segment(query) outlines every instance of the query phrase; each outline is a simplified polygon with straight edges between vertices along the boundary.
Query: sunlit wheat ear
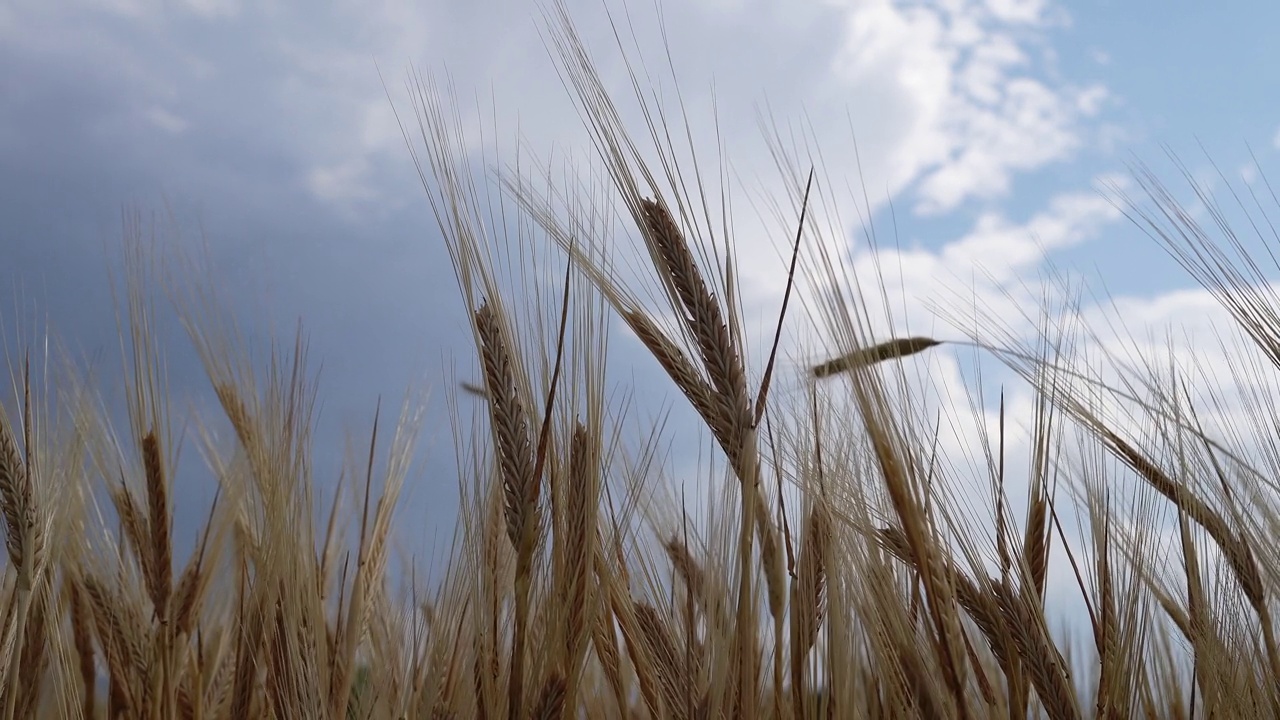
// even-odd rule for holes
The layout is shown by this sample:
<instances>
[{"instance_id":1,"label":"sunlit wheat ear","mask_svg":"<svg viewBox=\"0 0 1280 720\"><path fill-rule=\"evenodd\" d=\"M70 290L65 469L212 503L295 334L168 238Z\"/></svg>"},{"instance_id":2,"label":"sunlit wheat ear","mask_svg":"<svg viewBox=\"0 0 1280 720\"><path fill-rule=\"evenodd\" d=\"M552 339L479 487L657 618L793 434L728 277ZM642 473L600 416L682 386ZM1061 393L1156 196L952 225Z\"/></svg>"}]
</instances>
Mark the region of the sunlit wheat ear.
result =
<instances>
[{"instance_id":1,"label":"sunlit wheat ear","mask_svg":"<svg viewBox=\"0 0 1280 720\"><path fill-rule=\"evenodd\" d=\"M569 697L577 697L578 682L590 639L598 592L592 593L597 519L599 471L599 444L584 425L577 423L572 437L570 455L570 485L568 489L568 510L569 526L565 543L564 577L559 579L561 598L565 603L563 636L566 660L564 684Z\"/></svg>"},{"instance_id":2,"label":"sunlit wheat ear","mask_svg":"<svg viewBox=\"0 0 1280 720\"><path fill-rule=\"evenodd\" d=\"M46 508L39 507L31 470L32 446L29 374L22 381L25 390L23 422L26 458L21 454L6 415L0 409L0 515L3 519L7 553L18 578L0 633L0 687L6 696L0 707L7 717L14 717L28 701L30 686L24 691L20 682L23 678L38 679L40 670L36 668L24 668L23 663L36 651L43 653L44 591L47 585L42 578L46 555ZM7 640L12 643L6 648L3 643ZM8 639L3 634L12 632Z\"/></svg>"},{"instance_id":3,"label":"sunlit wheat ear","mask_svg":"<svg viewBox=\"0 0 1280 720\"><path fill-rule=\"evenodd\" d=\"M481 352L488 391L491 397L490 412L498 444L497 451L502 478L505 501L504 511L508 536L514 548L519 548L526 523L534 520L530 515L536 507L537 482L534 476L534 449L530 422L526 410L519 399L512 360L497 319L489 305L485 302L475 314L476 325L481 342Z\"/></svg>"},{"instance_id":4,"label":"sunlit wheat ear","mask_svg":"<svg viewBox=\"0 0 1280 720\"><path fill-rule=\"evenodd\" d=\"M647 603L637 603L635 608L638 627L655 665L666 711L665 717L689 718L688 708L693 699L693 684L690 675L692 669L686 666L684 653L680 651L666 623L657 609Z\"/></svg>"},{"instance_id":5,"label":"sunlit wheat ear","mask_svg":"<svg viewBox=\"0 0 1280 720\"><path fill-rule=\"evenodd\" d=\"M148 661L144 654L144 641L137 609L118 591L89 576L85 576L84 587L93 613L98 639L104 651L111 691L108 696L109 706L121 709L127 715L142 711L144 699L142 688L146 683Z\"/></svg>"},{"instance_id":6,"label":"sunlit wheat ear","mask_svg":"<svg viewBox=\"0 0 1280 720\"><path fill-rule=\"evenodd\" d=\"M977 584L967 578L948 560L941 563L953 581L957 600L983 632L1007 677L1014 677L1017 672L1012 659L1015 654L1026 671L1050 718L1057 720L1075 720L1081 717L1066 661L1048 634L1041 609L1029 594L984 578ZM894 553L906 561L905 555L910 553L901 534L892 539ZM881 533L886 539L892 537L896 531Z\"/></svg>"},{"instance_id":7,"label":"sunlit wheat ear","mask_svg":"<svg viewBox=\"0 0 1280 720\"><path fill-rule=\"evenodd\" d=\"M146 483L150 537L149 552L151 556L150 571L146 578L148 591L158 615L167 620L172 584L172 556L170 542L170 527L168 501L168 485L158 437L152 430L141 441Z\"/></svg>"},{"instance_id":8,"label":"sunlit wheat ear","mask_svg":"<svg viewBox=\"0 0 1280 720\"><path fill-rule=\"evenodd\" d=\"M867 348L860 349L848 354L813 367L812 372L815 377L822 378L863 367L867 367L883 362L916 354L944 343L924 336L890 340Z\"/></svg>"},{"instance_id":9,"label":"sunlit wheat ear","mask_svg":"<svg viewBox=\"0 0 1280 720\"><path fill-rule=\"evenodd\" d=\"M1031 590L1037 598L1043 598L1048 568L1049 540L1048 527L1048 498L1042 494L1032 500L1023 544L1022 555L1028 574L1028 578Z\"/></svg>"},{"instance_id":10,"label":"sunlit wheat ear","mask_svg":"<svg viewBox=\"0 0 1280 720\"><path fill-rule=\"evenodd\" d=\"M179 578L173 593L175 633L180 636L190 635L197 624L212 574L208 568L207 554L210 550L210 541L215 515L221 495L217 495L210 507L197 551L190 556Z\"/></svg>"},{"instance_id":11,"label":"sunlit wheat ear","mask_svg":"<svg viewBox=\"0 0 1280 720\"><path fill-rule=\"evenodd\" d=\"M806 523L797 570L795 603L792 608L793 620L798 630L796 637L798 645L794 648L806 653L814 646L819 628L826 611L826 567L832 532L830 513L825 503L819 501L810 513Z\"/></svg>"},{"instance_id":12,"label":"sunlit wheat ear","mask_svg":"<svg viewBox=\"0 0 1280 720\"><path fill-rule=\"evenodd\" d=\"M652 717L660 717L662 690L654 668L654 661L643 639L642 633L638 626L637 611L631 598L615 583L610 592L610 611L617 623L617 630L625 644L627 656L630 660L630 670L645 706ZM630 706L631 700L629 695L619 696L620 704L624 707ZM614 631L612 627L605 627L604 631L612 634Z\"/></svg>"},{"instance_id":13,"label":"sunlit wheat ear","mask_svg":"<svg viewBox=\"0 0 1280 720\"><path fill-rule=\"evenodd\" d=\"M753 506L754 525L759 537L771 614L781 623L786 594L779 543L767 503L753 484L757 479L757 461L753 430L754 418L742 359L720 306L703 278L683 233L664 205L656 200L640 200L641 228L661 281L672 291L684 326L695 339L708 382L670 341L640 313L624 313L624 318L694 406L718 440L743 485L744 503Z\"/></svg>"},{"instance_id":14,"label":"sunlit wheat ear","mask_svg":"<svg viewBox=\"0 0 1280 720\"><path fill-rule=\"evenodd\" d=\"M115 507L126 542L139 563L144 579L149 579L153 576L152 563L153 559L148 542L150 535L146 516L143 515L133 494L124 484L110 486L108 493Z\"/></svg>"},{"instance_id":15,"label":"sunlit wheat ear","mask_svg":"<svg viewBox=\"0 0 1280 720\"><path fill-rule=\"evenodd\" d=\"M561 720L566 704L566 679L557 672L553 672L544 683L539 693L538 699L529 718L533 720Z\"/></svg>"},{"instance_id":16,"label":"sunlit wheat ear","mask_svg":"<svg viewBox=\"0 0 1280 720\"><path fill-rule=\"evenodd\" d=\"M50 657L52 634L57 628L52 624L49 610L52 603L57 610L56 600L52 597L52 585L41 581L33 592L20 653L16 659L24 680L19 690L14 718L36 717L34 711L42 689L40 679L46 672Z\"/></svg>"},{"instance_id":17,"label":"sunlit wheat ear","mask_svg":"<svg viewBox=\"0 0 1280 720\"><path fill-rule=\"evenodd\" d=\"M731 337L728 325L717 301L710 291L677 224L661 203L647 199L641 199L646 241L649 245L662 281L672 288L684 310L683 320L695 338L710 381L716 392L712 402L718 416L713 424L727 427L733 440L751 423L751 409L742 359ZM731 455L741 450L732 446L727 449Z\"/></svg>"},{"instance_id":18,"label":"sunlit wheat ear","mask_svg":"<svg viewBox=\"0 0 1280 720\"><path fill-rule=\"evenodd\" d=\"M683 541L675 537L671 537L664 543L664 547L673 568L684 584L687 591L704 613L713 618L718 614L718 606L713 608L704 569L691 554Z\"/></svg>"},{"instance_id":19,"label":"sunlit wheat ear","mask_svg":"<svg viewBox=\"0 0 1280 720\"><path fill-rule=\"evenodd\" d=\"M1039 612L1023 594L998 585L993 585L997 602L1010 629L1014 645L1027 669L1034 687L1049 717L1055 720L1078 720L1081 715L1071 683L1070 673L1065 660L1048 635Z\"/></svg>"},{"instance_id":20,"label":"sunlit wheat ear","mask_svg":"<svg viewBox=\"0 0 1280 720\"><path fill-rule=\"evenodd\" d=\"M1019 659L1020 654L997 598L999 588L991 579L984 576L974 580L958 569L950 559L944 557L938 561L943 571L953 585L956 600L973 621L986 640L991 651L1009 683L1011 692L1022 686L1023 667ZM905 534L899 528L884 528L877 533L877 539L888 552L919 573L919 568Z\"/></svg>"},{"instance_id":21,"label":"sunlit wheat ear","mask_svg":"<svg viewBox=\"0 0 1280 720\"><path fill-rule=\"evenodd\" d=\"M810 652L815 645L821 623L826 612L826 597L827 559L831 542L831 519L825 501L819 500L810 512L806 521L796 576L792 580L790 611L790 649L792 698L796 716L803 718L806 714L805 705L806 697L805 668Z\"/></svg>"},{"instance_id":22,"label":"sunlit wheat ear","mask_svg":"<svg viewBox=\"0 0 1280 720\"><path fill-rule=\"evenodd\" d=\"M35 552L39 527L37 521L33 483L6 417L0 417L0 510L4 520L6 549L12 566L18 571L20 586L29 590L34 582L33 571L36 559Z\"/></svg>"},{"instance_id":23,"label":"sunlit wheat ear","mask_svg":"<svg viewBox=\"0 0 1280 720\"><path fill-rule=\"evenodd\" d=\"M79 580L74 574L70 574L65 583L66 602L70 621L73 645L77 661L77 668L82 688L81 713L84 718L95 718L97 668L96 663L93 637L91 611Z\"/></svg>"}]
</instances>

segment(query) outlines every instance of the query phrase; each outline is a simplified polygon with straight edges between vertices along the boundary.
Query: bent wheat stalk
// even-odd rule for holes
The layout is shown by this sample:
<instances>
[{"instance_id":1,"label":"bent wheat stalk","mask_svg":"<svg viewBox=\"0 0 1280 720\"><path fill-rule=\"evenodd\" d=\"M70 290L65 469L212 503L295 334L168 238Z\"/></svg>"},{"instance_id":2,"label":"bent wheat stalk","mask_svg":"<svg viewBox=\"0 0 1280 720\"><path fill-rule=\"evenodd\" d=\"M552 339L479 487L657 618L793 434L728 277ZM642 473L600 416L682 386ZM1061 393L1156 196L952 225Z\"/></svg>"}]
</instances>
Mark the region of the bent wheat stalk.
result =
<instances>
[{"instance_id":1,"label":"bent wheat stalk","mask_svg":"<svg viewBox=\"0 0 1280 720\"><path fill-rule=\"evenodd\" d=\"M911 337L886 341L867 348L863 348L814 366L811 370L815 378L823 378L861 368L869 367L876 364L913 355L944 343L927 337Z\"/></svg>"}]
</instances>

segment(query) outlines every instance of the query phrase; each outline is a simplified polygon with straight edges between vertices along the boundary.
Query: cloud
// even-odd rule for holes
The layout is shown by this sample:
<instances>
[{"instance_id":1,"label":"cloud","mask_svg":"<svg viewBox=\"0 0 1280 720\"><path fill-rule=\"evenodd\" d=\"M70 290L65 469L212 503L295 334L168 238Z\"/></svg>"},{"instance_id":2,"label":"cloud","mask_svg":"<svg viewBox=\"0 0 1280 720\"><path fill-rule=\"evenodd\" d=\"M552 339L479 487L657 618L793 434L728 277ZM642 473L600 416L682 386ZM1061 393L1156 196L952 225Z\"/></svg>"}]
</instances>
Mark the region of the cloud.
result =
<instances>
[{"instance_id":1,"label":"cloud","mask_svg":"<svg viewBox=\"0 0 1280 720\"><path fill-rule=\"evenodd\" d=\"M190 124L184 119L162 107L154 106L144 113L144 117L156 127L168 133L176 135L183 133Z\"/></svg>"},{"instance_id":2,"label":"cloud","mask_svg":"<svg viewBox=\"0 0 1280 720\"><path fill-rule=\"evenodd\" d=\"M537 11L513 0L483 10L451 3L340 2L324 14L286 3L248 7L229 0L193 0L175 6L157 1L102 3L95 11L78 15L47 5L21 6L0 29L27 67L41 74L71 72L73 61L113 70L98 79L117 99L95 119L102 124L140 115L167 132L230 132L267 144L295 170L292 181L323 202L351 206L395 202L414 190L380 181L386 163L405 163L404 147L377 75L377 62L400 109L408 110L402 83L409 62L429 72L447 69L460 92L462 119L469 124L498 119L491 141L523 139L531 147L589 158L591 152L536 29ZM1078 145L1078 123L1098 113L1105 89L1051 82L1049 61L1036 59L1041 31L1062 14L1043 0L993 0L987 3L900 4L884 0L805 4L677 3L663 9L679 79L695 124L707 129L712 87L722 109L718 131L735 151L734 166L755 174L769 163L762 149L744 157L745 140L759 135L752 106L766 99L772 107L804 113L835 160L852 160L852 145L836 138L858 136L864 178L880 199L912 188L917 211L943 213L971 198L992 199L1008 192L1010 175L1063 159ZM625 95L629 88L613 48L608 19L594 2L568 3L613 90ZM661 41L647 7L615 11L615 20L635 28L658 94L670 98L670 82L659 65Z\"/></svg>"},{"instance_id":3,"label":"cloud","mask_svg":"<svg viewBox=\"0 0 1280 720\"><path fill-rule=\"evenodd\" d=\"M1045 22L1052 9L1050 3L1045 0L987 0L986 6L995 17L1005 22L1032 25L1038 25Z\"/></svg>"},{"instance_id":4,"label":"cloud","mask_svg":"<svg viewBox=\"0 0 1280 720\"><path fill-rule=\"evenodd\" d=\"M991 3L989 8L974 4L952 3L904 8L888 3L867 2L849 6L841 48L832 70L848 86L850 103L857 103L860 94L869 95L877 110L904 131L891 146L894 153L892 177L902 184L889 183L890 194L915 181L916 211L928 214L946 213L970 198L992 199L1007 193L1013 172L1031 170L1065 158L1078 147L1080 124L1099 113L1107 90L1101 85L1054 84L1044 79L1045 70L1053 70L1047 59L1035 60L1034 28L1048 21L1044 3ZM889 103L878 102L876 87L891 98Z\"/></svg>"},{"instance_id":5,"label":"cloud","mask_svg":"<svg viewBox=\"0 0 1280 720\"><path fill-rule=\"evenodd\" d=\"M1039 266L1049 252L1063 249L1095 236L1102 226L1121 217L1119 209L1107 199L1092 191L1061 194L1051 199L1048 207L1022 224L1012 224L998 212L982 213L971 232L942 248L940 263L949 268L981 268L990 273L991 279L998 283L1008 282Z\"/></svg>"},{"instance_id":6,"label":"cloud","mask_svg":"<svg viewBox=\"0 0 1280 720\"><path fill-rule=\"evenodd\" d=\"M939 333L954 339L957 330L947 324L968 317L963 308L980 308L1008 323L1010 331L1017 333L1033 331L1038 315L1025 316L1059 291L1048 267L1052 253L1094 240L1112 227L1122 214L1109 200L1090 190L1065 191L1049 199L1046 206L1020 222L1011 219L1001 211L982 212L967 230L933 248L910 242L894 247L858 246L850 260L849 279L858 283L867 293L863 299L868 317L881 325L873 330L885 338L910 333Z\"/></svg>"}]
</instances>

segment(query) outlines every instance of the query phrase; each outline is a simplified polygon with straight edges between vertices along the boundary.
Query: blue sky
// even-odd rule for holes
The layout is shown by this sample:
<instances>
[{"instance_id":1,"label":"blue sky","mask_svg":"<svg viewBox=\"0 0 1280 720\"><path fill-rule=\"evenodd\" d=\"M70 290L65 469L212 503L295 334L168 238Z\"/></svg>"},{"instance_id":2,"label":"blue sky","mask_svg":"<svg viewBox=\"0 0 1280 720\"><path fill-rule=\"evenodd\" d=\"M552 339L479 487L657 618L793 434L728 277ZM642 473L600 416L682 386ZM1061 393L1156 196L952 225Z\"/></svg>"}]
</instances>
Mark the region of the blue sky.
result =
<instances>
[{"instance_id":1,"label":"blue sky","mask_svg":"<svg viewBox=\"0 0 1280 720\"><path fill-rule=\"evenodd\" d=\"M478 117L472 97L499 126L489 137L512 138L517 128L529 153L591 159L590 146L539 35L536 7L516 0L288 3L229 0L18 0L0 8L0 292L16 311L3 314L6 339L38 318L85 358L117 358L107 268L117 268L123 208L165 214L180 231L165 234L170 243L207 242L215 279L235 316L255 338L288 334L301 317L321 370L321 448L339 447L343 429L366 431L378 396L392 409L411 384L435 389L424 440L425 462L407 490L403 543L414 553L440 552L452 529L456 480L443 395L451 366L465 379L474 365L453 273L391 109L412 115L404 85L409 67L452 74L468 122ZM1009 283L1035 280L1050 265L1082 274L1126 301L1126 315L1154 328L1207 318L1209 303L1157 246L1125 221L1097 191L1100 180L1122 179L1131 160L1150 162L1169 180L1177 180L1161 148L1168 144L1201 177L1211 172L1199 142L1229 177L1240 182L1252 148L1266 173L1280 146L1280 101L1268 69L1280 66L1272 31L1280 22L1280 6L1257 3L1210 7L1207 3L1021 0L841 1L693 0L663 7L682 91L697 131L709 130L712 86L734 171L769 193L781 190L754 114L766 101L782 124L808 119L830 172L856 186L854 136L878 228L896 224L902 251L889 295L920 299L902 325L955 336L925 310L942 285L989 275L997 280L961 290L1010 312ZM754 328L770 323L783 280L776 251L762 229L745 226L738 240ZM599 0L567 2L616 93L627 93ZM176 394L198 398L208 390L175 325L169 369ZM654 64L663 60L651 2L633 2L642 53ZM212 489L196 480L182 486L178 512L197 524ZM623 382L669 392L655 367L641 363L618 374ZM959 364L941 354L940 385L958 388ZM848 249L857 262L868 258L857 227L848 227Z\"/></svg>"}]
</instances>

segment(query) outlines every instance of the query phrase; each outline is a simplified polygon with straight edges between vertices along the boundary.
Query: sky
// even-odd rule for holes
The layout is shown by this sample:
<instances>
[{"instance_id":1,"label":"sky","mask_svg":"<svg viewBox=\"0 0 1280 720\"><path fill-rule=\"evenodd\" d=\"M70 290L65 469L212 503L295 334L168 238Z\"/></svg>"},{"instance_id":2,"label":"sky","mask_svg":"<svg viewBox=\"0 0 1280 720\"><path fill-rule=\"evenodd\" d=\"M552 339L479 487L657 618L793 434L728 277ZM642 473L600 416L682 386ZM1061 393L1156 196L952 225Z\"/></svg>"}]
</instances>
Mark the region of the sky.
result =
<instances>
[{"instance_id":1,"label":"sky","mask_svg":"<svg viewBox=\"0 0 1280 720\"><path fill-rule=\"evenodd\" d=\"M447 549L457 508L452 436L444 397L451 380L475 373L474 351L452 268L394 113L413 117L406 85L411 69L452 80L463 119L502 143L472 147L477 157L501 157L514 138L535 158L571 157L591 162L591 145L544 42L537 5L512 0L442 1L16 0L0 5L0 290L13 309L0 316L7 343L37 319L90 363L119 359L108 271L119 271L123 213L158 217L165 243L207 248L212 275L232 314L256 341L289 337L301 319L320 372L318 453L332 460L319 474L332 480L345 431L366 434L378 401L393 410L411 385L432 393L422 443L425 460L410 480L400 522L404 547L424 558ZM1279 5L1095 0L786 0L688 0L676 3L565 0L611 91L629 93L605 10L634 20L638 51L661 81L656 93L673 98L657 17L666 31L681 96L696 137L719 136L744 199L785 192L759 122L763 113L788 132L802 127L820 148L824 170L850 198L844 240L854 268L871 267L860 217L875 224L890 297L907 298L896 328L957 337L935 310L962 296L1011 319L1043 290L1047 272L1066 272L1118 301L1085 298L1083 313L1103 317L1111 306L1140 329L1212 328L1221 318L1210 299L1158 246L1127 221L1101 189L1126 181L1132 161L1148 162L1176 187L1178 178L1165 150L1176 152L1194 176L1216 184L1215 169L1244 188L1275 164L1280 147L1280 102L1265 68L1280 66ZM759 335L772 324L784 278L777 243L765 228L745 221L735 241L741 261L746 325ZM164 326L171 389L176 397L208 398L202 371L174 322ZM653 363L638 362L618 374L655 415L679 402ZM179 480L178 527L197 527L213 491L207 482ZM933 365L942 404L962 405L961 355L942 351ZM668 460L676 477L692 462L685 447ZM1025 388L1011 395L1011 408L1029 408ZM1015 380L995 369L988 384Z\"/></svg>"}]
</instances>

